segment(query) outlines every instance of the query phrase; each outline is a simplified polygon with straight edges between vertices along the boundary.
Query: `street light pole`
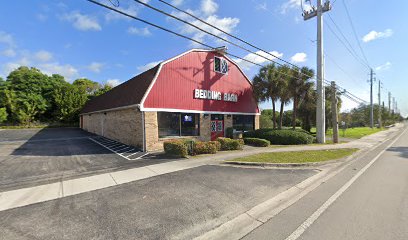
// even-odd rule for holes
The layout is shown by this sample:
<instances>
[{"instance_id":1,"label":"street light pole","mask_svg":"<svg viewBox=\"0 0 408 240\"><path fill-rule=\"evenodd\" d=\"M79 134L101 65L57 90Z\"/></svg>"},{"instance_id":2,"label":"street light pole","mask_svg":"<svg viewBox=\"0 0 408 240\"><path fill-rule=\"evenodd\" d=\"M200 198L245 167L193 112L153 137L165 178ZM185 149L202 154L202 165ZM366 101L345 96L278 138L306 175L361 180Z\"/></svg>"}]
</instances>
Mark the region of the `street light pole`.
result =
<instances>
[{"instance_id":1,"label":"street light pole","mask_svg":"<svg viewBox=\"0 0 408 240\"><path fill-rule=\"evenodd\" d=\"M332 9L329 1L326 1L322 6L322 0L317 0L317 7L312 7L312 10L308 11L304 10L303 15L305 21L317 16L317 93L316 116L316 137L318 143L325 143L325 95L323 82L324 78L324 67L323 44L323 13Z\"/></svg>"}]
</instances>

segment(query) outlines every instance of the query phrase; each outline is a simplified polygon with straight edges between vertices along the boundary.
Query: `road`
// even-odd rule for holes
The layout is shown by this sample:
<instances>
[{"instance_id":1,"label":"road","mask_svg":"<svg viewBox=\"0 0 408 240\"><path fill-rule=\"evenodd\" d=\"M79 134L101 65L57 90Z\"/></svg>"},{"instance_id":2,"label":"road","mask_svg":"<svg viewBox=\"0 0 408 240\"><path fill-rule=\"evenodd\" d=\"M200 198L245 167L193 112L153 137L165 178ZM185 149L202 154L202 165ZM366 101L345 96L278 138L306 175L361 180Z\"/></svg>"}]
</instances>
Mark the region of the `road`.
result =
<instances>
[{"instance_id":1,"label":"road","mask_svg":"<svg viewBox=\"0 0 408 240\"><path fill-rule=\"evenodd\" d=\"M325 240L368 239L372 240L377 239L397 240L408 239L408 132L406 126L397 136L387 141L360 160L353 163L344 170L297 202L248 234L242 239L284 239Z\"/></svg>"}]
</instances>

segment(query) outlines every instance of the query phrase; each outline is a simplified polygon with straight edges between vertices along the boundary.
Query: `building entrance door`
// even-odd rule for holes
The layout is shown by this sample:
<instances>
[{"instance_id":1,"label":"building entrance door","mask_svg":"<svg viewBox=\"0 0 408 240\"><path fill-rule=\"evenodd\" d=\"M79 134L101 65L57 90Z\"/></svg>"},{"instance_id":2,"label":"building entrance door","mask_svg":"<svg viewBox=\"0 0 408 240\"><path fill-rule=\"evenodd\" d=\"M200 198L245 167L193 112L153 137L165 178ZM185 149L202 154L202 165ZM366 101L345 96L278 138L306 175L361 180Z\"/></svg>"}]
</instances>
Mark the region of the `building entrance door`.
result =
<instances>
[{"instance_id":1,"label":"building entrance door","mask_svg":"<svg viewBox=\"0 0 408 240\"><path fill-rule=\"evenodd\" d=\"M217 139L219 137L224 137L224 116L219 114L211 114L211 141L213 141Z\"/></svg>"}]
</instances>

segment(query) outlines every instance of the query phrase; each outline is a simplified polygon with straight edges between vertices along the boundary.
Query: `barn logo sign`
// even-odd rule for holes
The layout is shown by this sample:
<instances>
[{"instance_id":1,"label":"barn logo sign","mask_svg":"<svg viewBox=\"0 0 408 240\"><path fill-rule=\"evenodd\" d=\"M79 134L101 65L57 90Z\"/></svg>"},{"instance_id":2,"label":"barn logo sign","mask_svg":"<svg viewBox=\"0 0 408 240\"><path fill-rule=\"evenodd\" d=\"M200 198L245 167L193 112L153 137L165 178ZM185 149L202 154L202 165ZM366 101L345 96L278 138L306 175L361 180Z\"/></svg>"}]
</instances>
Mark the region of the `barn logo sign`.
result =
<instances>
[{"instance_id":1,"label":"barn logo sign","mask_svg":"<svg viewBox=\"0 0 408 240\"><path fill-rule=\"evenodd\" d=\"M221 100L229 102L238 102L238 95L234 93L223 93L216 91L207 90L201 89L195 89L194 92L194 98L199 99L217 100L221 101Z\"/></svg>"}]
</instances>

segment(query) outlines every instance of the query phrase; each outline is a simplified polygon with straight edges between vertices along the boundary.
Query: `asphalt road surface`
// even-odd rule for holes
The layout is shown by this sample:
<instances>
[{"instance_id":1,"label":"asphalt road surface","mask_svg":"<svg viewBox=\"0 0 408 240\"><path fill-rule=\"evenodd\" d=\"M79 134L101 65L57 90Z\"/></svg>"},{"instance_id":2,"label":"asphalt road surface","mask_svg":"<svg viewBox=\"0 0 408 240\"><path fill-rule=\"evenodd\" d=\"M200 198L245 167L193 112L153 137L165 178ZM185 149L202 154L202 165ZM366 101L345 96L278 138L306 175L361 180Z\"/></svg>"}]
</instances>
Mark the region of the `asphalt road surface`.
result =
<instances>
[{"instance_id":1,"label":"asphalt road surface","mask_svg":"<svg viewBox=\"0 0 408 240\"><path fill-rule=\"evenodd\" d=\"M394 138L384 143L361 160L354 163L340 173L276 216L247 235L242 239L271 239L338 240L374 239L383 240L408 240L408 131L404 131L398 139Z\"/></svg>"},{"instance_id":2,"label":"asphalt road surface","mask_svg":"<svg viewBox=\"0 0 408 240\"><path fill-rule=\"evenodd\" d=\"M55 182L63 180L92 175L118 170L122 170L175 160L173 159L156 158L152 157L130 161L114 153L89 139L96 136L77 128L51 128L49 129L27 129L5 130L0 130L0 192L5 191Z\"/></svg>"}]
</instances>

